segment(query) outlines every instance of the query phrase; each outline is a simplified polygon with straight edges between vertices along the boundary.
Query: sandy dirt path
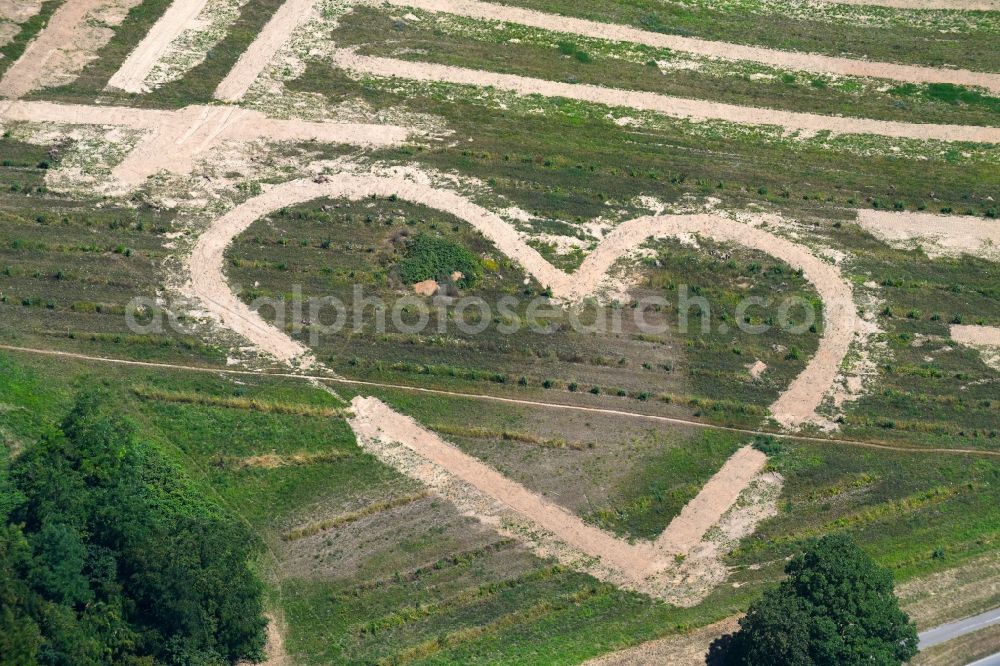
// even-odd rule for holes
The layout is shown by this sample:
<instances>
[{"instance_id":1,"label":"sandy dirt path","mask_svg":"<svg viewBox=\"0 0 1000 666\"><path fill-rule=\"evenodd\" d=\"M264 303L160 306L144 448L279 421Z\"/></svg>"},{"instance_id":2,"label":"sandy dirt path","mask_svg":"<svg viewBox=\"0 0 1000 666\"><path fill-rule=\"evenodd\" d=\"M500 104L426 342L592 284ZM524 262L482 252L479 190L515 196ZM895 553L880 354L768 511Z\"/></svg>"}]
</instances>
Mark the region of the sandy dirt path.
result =
<instances>
[{"instance_id":1,"label":"sandy dirt path","mask_svg":"<svg viewBox=\"0 0 1000 666\"><path fill-rule=\"evenodd\" d=\"M964 253L990 259L1000 259L1000 222L968 216L948 216L923 213L895 212L872 210L859 210L857 220L860 226L882 240L892 245L909 248L918 244L929 257L956 256Z\"/></svg>"},{"instance_id":2,"label":"sandy dirt path","mask_svg":"<svg viewBox=\"0 0 1000 666\"><path fill-rule=\"evenodd\" d=\"M985 346L1000 347L1000 327L969 325L952 325L950 331L951 338L962 344L973 346Z\"/></svg>"},{"instance_id":3,"label":"sandy dirt path","mask_svg":"<svg viewBox=\"0 0 1000 666\"><path fill-rule=\"evenodd\" d=\"M351 50L340 49L332 57L333 65L359 74L434 83L438 82L496 88L520 95L537 95L568 98L587 102L651 112L697 121L718 120L751 125L778 126L790 131L804 131L810 133L828 131L834 134L871 134L897 138L988 143L1000 143L1000 128L956 125L923 124L821 115L777 110L674 97L652 93L609 88L586 84L572 84L515 75L495 73L452 66L359 55Z\"/></svg>"},{"instance_id":4,"label":"sandy dirt path","mask_svg":"<svg viewBox=\"0 0 1000 666\"><path fill-rule=\"evenodd\" d=\"M237 102L242 98L265 68L270 65L281 47L295 31L315 14L316 0L286 0L282 6L276 11L257 37L240 57L233 68L218 86L214 94L215 99L230 102Z\"/></svg>"},{"instance_id":5,"label":"sandy dirt path","mask_svg":"<svg viewBox=\"0 0 1000 666\"><path fill-rule=\"evenodd\" d=\"M149 132L111 173L124 185L129 188L141 185L146 178L162 170L177 174L190 173L198 159L223 142L274 141L314 141L331 144L345 144L366 147L382 147L402 143L411 135L409 130L398 126L324 122L312 122L289 119L272 119L257 111L227 106L192 106L174 111L120 107L105 107L81 105L67 105L44 102L13 101L0 103L0 120L128 127Z\"/></svg>"},{"instance_id":6,"label":"sandy dirt path","mask_svg":"<svg viewBox=\"0 0 1000 666\"><path fill-rule=\"evenodd\" d=\"M469 503L467 490L464 497L455 497L454 478L485 496L485 503L498 502L530 523L534 530L540 528L574 550L599 561L601 567L615 571L639 589L645 588L648 580L671 567L677 554L686 554L701 544L705 533L722 518L766 463L766 456L750 447L739 450L708 483L657 541L627 541L585 523L577 516L561 506L507 478L491 467L448 443L410 418L394 411L378 399L358 396L352 402L353 416L348 421L362 447L383 459L390 458L384 446L400 445L416 454L423 463L403 465L405 472L462 506ZM493 518L488 507L469 511L490 524ZM392 459L390 464L399 465L399 459Z\"/></svg>"},{"instance_id":7,"label":"sandy dirt path","mask_svg":"<svg viewBox=\"0 0 1000 666\"><path fill-rule=\"evenodd\" d=\"M0 97L18 98L38 88L68 82L90 61L96 57L96 51L110 39L113 33L109 28L93 25L94 21L108 25L116 24L122 20L131 6L138 4L139 0L68 0L53 13L47 25L28 46L22 55L6 72L0 82Z\"/></svg>"},{"instance_id":8,"label":"sandy dirt path","mask_svg":"<svg viewBox=\"0 0 1000 666\"><path fill-rule=\"evenodd\" d=\"M175 39L188 27L207 4L207 0L175 0L123 63L117 72L110 78L106 87L133 93L142 93L147 91L144 83L154 66L167 50L171 42Z\"/></svg>"},{"instance_id":9,"label":"sandy dirt path","mask_svg":"<svg viewBox=\"0 0 1000 666\"><path fill-rule=\"evenodd\" d=\"M668 552L687 553L693 545L698 544L710 528L721 520L724 514L737 500L741 493L755 476L762 472L767 462L766 454L747 445L735 453L706 484L695 498L690 501L672 521L656 541L657 547Z\"/></svg>"},{"instance_id":10,"label":"sandy dirt path","mask_svg":"<svg viewBox=\"0 0 1000 666\"><path fill-rule=\"evenodd\" d=\"M784 69L817 73L880 78L913 83L949 83L957 85L982 87L1000 94L1000 74L869 61L749 46L652 32L617 24L610 24L562 16L516 7L469 0L386 0L391 5L453 14L471 18L499 21L594 38L640 44L724 60L757 62Z\"/></svg>"},{"instance_id":11,"label":"sandy dirt path","mask_svg":"<svg viewBox=\"0 0 1000 666\"><path fill-rule=\"evenodd\" d=\"M614 264L650 237L694 233L763 251L803 271L803 276L815 286L824 304L824 331L814 358L771 407L772 415L787 428L826 421L816 411L836 381L841 363L864 326L857 314L852 289L837 267L816 257L809 249L755 227L712 214L645 217L626 222L609 233L572 276L554 267L522 238L510 223L456 193L396 176L355 175L337 174L324 184L305 179L281 184L242 204L215 222L199 242L191 264L194 294L206 300L206 307L226 324L278 358L286 361L304 354L306 349L283 333L265 326L260 318L230 292L222 274L223 252L231 240L261 217L277 209L323 197L359 199L372 195L396 197L455 215L472 225L496 245L498 250L519 262L528 272L560 298L576 301L597 291Z\"/></svg>"}]
</instances>

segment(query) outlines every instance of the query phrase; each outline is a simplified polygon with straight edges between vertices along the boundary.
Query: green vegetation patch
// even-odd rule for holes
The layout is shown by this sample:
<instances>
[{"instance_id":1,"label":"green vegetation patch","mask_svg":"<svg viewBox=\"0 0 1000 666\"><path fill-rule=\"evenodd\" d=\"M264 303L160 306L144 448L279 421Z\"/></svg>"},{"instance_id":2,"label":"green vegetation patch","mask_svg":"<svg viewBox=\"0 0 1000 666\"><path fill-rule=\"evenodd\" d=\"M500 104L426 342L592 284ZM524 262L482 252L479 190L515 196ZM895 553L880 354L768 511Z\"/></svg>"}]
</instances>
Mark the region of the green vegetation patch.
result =
<instances>
[{"instance_id":1,"label":"green vegetation patch","mask_svg":"<svg viewBox=\"0 0 1000 666\"><path fill-rule=\"evenodd\" d=\"M453 274L460 273L461 277L456 281L460 287L472 287L481 278L482 270L479 260L467 248L449 239L422 233L412 240L406 248L405 257L399 265L400 279L407 284L413 284L427 280L450 281Z\"/></svg>"}]
</instances>

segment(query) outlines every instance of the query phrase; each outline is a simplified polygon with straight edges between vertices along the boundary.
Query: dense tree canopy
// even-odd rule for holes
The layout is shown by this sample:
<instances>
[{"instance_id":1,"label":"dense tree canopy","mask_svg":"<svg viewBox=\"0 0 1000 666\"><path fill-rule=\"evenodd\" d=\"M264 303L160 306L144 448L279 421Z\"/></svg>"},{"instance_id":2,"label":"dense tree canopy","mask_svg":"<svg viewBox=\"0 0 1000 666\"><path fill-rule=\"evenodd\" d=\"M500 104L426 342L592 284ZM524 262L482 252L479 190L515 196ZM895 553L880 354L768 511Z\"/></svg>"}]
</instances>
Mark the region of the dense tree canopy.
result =
<instances>
[{"instance_id":1,"label":"dense tree canopy","mask_svg":"<svg viewBox=\"0 0 1000 666\"><path fill-rule=\"evenodd\" d=\"M257 543L248 531L224 512L201 497L180 472L150 447L137 442L133 425L109 410L99 392L83 394L59 430L54 429L10 464L0 467L0 663L79 665L114 663L129 664L223 664L260 656L263 646L262 585L248 565Z\"/></svg>"},{"instance_id":2,"label":"dense tree canopy","mask_svg":"<svg viewBox=\"0 0 1000 666\"><path fill-rule=\"evenodd\" d=\"M741 628L725 651L725 663L737 666L882 666L897 665L907 661L917 653L917 636L914 626L900 609L894 593L891 573L878 565L845 535L835 535L822 538L809 547L806 552L792 559L786 567L787 579L767 592L751 606L747 614L740 622Z\"/></svg>"}]
</instances>

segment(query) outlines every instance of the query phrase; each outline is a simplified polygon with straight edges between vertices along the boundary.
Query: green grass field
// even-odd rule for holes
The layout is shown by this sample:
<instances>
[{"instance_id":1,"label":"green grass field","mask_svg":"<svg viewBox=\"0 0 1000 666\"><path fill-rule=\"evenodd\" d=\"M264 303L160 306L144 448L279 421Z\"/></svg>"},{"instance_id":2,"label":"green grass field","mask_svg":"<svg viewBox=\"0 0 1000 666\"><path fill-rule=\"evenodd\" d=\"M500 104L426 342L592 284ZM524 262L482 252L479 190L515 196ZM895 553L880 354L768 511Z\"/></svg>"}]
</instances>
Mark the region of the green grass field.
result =
<instances>
[{"instance_id":1,"label":"green grass field","mask_svg":"<svg viewBox=\"0 0 1000 666\"><path fill-rule=\"evenodd\" d=\"M743 612L812 537L845 531L903 584L953 576L934 623L998 604L995 575L983 573L975 598L960 606L947 598L997 553L1000 536L1000 377L986 354L950 339L952 324L1000 325L1000 275L995 260L968 255L938 257L883 242L855 223L857 210L938 213L960 224L997 224L1000 172L995 145L782 132L782 128L684 120L559 98L521 97L493 89L357 75L330 65L330 48L357 47L362 54L775 109L913 122L997 126L1000 100L982 89L807 74L412 10L328 2L295 35L312 46L275 56L274 97L247 97L242 106L291 117L413 125L418 130L402 145L371 150L310 142L216 146L198 155L192 174L154 178L127 194L107 188L107 168L133 139L117 129L5 122L0 139L0 396L0 440L14 457L63 419L80 389L104 385L144 439L184 469L205 496L236 514L267 546L255 567L267 582L269 606L295 664L573 664L654 638L676 636ZM497 330L503 319L445 302L421 332L375 327L374 312L347 313L343 331L322 334L326 314L292 314L283 328L340 379L311 384L210 319L183 292L186 252L211 220L276 183L371 169L424 176L511 220L520 236L554 266L574 274L608 228L655 211L756 216L770 231L836 263L855 292L855 306L878 330L848 357L867 361L862 392L841 405L823 405L837 430L782 435L768 408L814 358L829 321L807 276L765 253L697 237L649 240L612 269L628 294L583 314L622 318L620 330L574 330L569 312L513 258L457 217L394 197L316 200L282 207L252 223L225 251L225 275L245 304L271 300L259 311L267 319L298 295L352 300L356 284L391 308L413 298L415 282L440 278L449 297L507 298L522 319L533 301L553 305L552 332ZM503 536L358 445L344 404L359 395L375 397L593 526L630 541L656 538L738 448L755 443L784 480L776 511L721 561L729 576L688 609L614 587ZM505 4L700 38L874 60L988 71L1000 70L1000 13L899 10L786 2L629 0L499 0ZM231 28L200 65L147 95L104 92L106 82L171 3L142 0L74 81L30 93L29 100L169 109L213 102L214 89L282 3L244 2ZM805 303L815 319L796 333L776 327L759 336L737 327L737 306L747 298L770 299L751 322L774 324L783 298ZM180 326L142 333L128 323L135 297L173 307ZM0 76L60 3L50 0L0 51ZM653 296L670 304L641 312L667 331L648 335L633 322L641 300ZM708 301L712 312L679 304L691 296ZM487 325L484 333L462 332L457 322Z\"/></svg>"}]
</instances>

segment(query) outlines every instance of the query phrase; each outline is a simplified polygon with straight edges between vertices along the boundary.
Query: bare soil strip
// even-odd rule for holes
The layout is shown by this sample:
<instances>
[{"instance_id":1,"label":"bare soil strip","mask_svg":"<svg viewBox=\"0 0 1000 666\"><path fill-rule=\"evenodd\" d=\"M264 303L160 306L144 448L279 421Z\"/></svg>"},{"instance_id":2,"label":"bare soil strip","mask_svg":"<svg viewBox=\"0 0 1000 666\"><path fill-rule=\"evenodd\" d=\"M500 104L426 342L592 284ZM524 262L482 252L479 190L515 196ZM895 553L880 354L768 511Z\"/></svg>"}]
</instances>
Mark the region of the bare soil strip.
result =
<instances>
[{"instance_id":1,"label":"bare soil strip","mask_svg":"<svg viewBox=\"0 0 1000 666\"><path fill-rule=\"evenodd\" d=\"M0 19L6 20L18 24L24 23L29 19L37 14L41 10L42 0L0 0Z\"/></svg>"},{"instance_id":2,"label":"bare soil strip","mask_svg":"<svg viewBox=\"0 0 1000 666\"><path fill-rule=\"evenodd\" d=\"M962 344L972 346L981 346L1000 347L1000 327L967 325L952 325L950 331L951 338Z\"/></svg>"},{"instance_id":3,"label":"bare soil strip","mask_svg":"<svg viewBox=\"0 0 1000 666\"><path fill-rule=\"evenodd\" d=\"M424 464L404 467L402 471L424 482L448 498L455 492L453 476L493 502L499 502L571 548L599 560L600 566L619 572L638 589L646 588L649 579L672 567L674 555L687 553L700 544L705 534L735 502L737 498L764 466L767 456L749 447L739 450L708 483L674 523L655 542L642 541L631 543L585 523L577 516L546 498L505 477L490 466L463 452L407 417L396 412L377 399L358 397L351 402L355 415L349 422L361 446L381 457L386 457L385 445L398 444L415 453ZM491 511L484 507L485 517L473 508L474 515L490 522ZM469 502L467 495L459 503Z\"/></svg>"},{"instance_id":4,"label":"bare soil strip","mask_svg":"<svg viewBox=\"0 0 1000 666\"><path fill-rule=\"evenodd\" d=\"M0 104L0 120L128 127L149 132L111 173L126 187L137 187L148 177L162 170L177 174L191 173L197 159L222 142L275 141L314 141L333 144L337 143L369 147L394 145L405 141L411 132L405 128L395 126L272 119L257 111L226 106L191 106L175 111L14 101Z\"/></svg>"},{"instance_id":5,"label":"bare soil strip","mask_svg":"<svg viewBox=\"0 0 1000 666\"><path fill-rule=\"evenodd\" d=\"M1000 92L1000 74L869 61L749 46L652 32L617 24L608 24L474 0L386 0L391 5L459 15L476 19L519 24L542 29L613 41L628 42L731 61L751 61L785 69L825 74L881 78L913 83L949 83L957 85L983 87L994 93Z\"/></svg>"},{"instance_id":6,"label":"bare soil strip","mask_svg":"<svg viewBox=\"0 0 1000 666\"><path fill-rule=\"evenodd\" d=\"M551 288L554 296L577 301L595 292L616 262L651 236L674 236L684 233L694 233L764 251L800 270L819 292L825 307L825 327L815 357L770 408L777 421L788 428L825 421L815 412L836 380L841 363L864 326L854 307L852 286L840 275L839 268L816 257L810 250L764 230L712 214L645 217L629 221L612 230L572 276L554 267L522 239L514 227L503 219L454 192L419 183L397 176L355 175L343 173L322 184L306 179L280 184L234 209L215 222L199 241L190 262L192 293L204 301L207 309L229 327L284 362L307 354L305 348L282 332L272 328L231 293L222 274L223 252L233 238L261 217L277 209L325 196L357 200L371 195L396 197L455 215L480 231L506 255L516 260L541 283Z\"/></svg>"},{"instance_id":7,"label":"bare soil strip","mask_svg":"<svg viewBox=\"0 0 1000 666\"><path fill-rule=\"evenodd\" d=\"M315 0L286 0L284 4L277 10L250 46L240 57L236 64L219 85L214 94L215 99L230 102L239 101L266 67L270 65L281 47L300 25L304 24L314 12Z\"/></svg>"},{"instance_id":8,"label":"bare soil strip","mask_svg":"<svg viewBox=\"0 0 1000 666\"><path fill-rule=\"evenodd\" d=\"M857 219L858 225L889 244L909 248L919 245L929 257L956 256L964 253L990 259L1000 259L1000 225L995 221L969 217L947 216L923 213L895 212L872 210L859 210Z\"/></svg>"},{"instance_id":9,"label":"bare soil strip","mask_svg":"<svg viewBox=\"0 0 1000 666\"><path fill-rule=\"evenodd\" d=\"M207 4L207 0L175 0L124 62L118 71L110 78L106 87L133 93L147 92L144 83L156 63L164 54L172 41L178 37L194 20Z\"/></svg>"},{"instance_id":10,"label":"bare soil strip","mask_svg":"<svg viewBox=\"0 0 1000 666\"><path fill-rule=\"evenodd\" d=\"M656 541L656 546L665 551L687 553L691 545L699 543L710 528L721 520L723 515L736 501L741 493L755 476L762 472L767 462L766 454L748 446L737 451L706 484L695 498L690 501L672 521Z\"/></svg>"},{"instance_id":11,"label":"bare soil strip","mask_svg":"<svg viewBox=\"0 0 1000 666\"><path fill-rule=\"evenodd\" d=\"M136 4L139 0L67 0L55 12L42 32L30 43L21 56L7 71L0 82L0 97L18 98L38 88L70 80L91 60L96 57L96 51L112 37L111 30L88 24L102 14L108 22L116 22L121 20L131 5Z\"/></svg>"},{"instance_id":12,"label":"bare soil strip","mask_svg":"<svg viewBox=\"0 0 1000 666\"><path fill-rule=\"evenodd\" d=\"M1000 143L1000 128L956 125L924 124L842 117L777 110L674 97L654 93L617 89L585 84L572 84L515 75L495 73L452 66L359 55L343 48L334 54L332 63L343 69L364 75L426 82L491 87L521 95L536 95L560 97L621 108L628 108L697 121L720 120L739 124L778 126L790 131L818 132L828 131L834 134L869 134L908 139L992 143Z\"/></svg>"}]
</instances>

